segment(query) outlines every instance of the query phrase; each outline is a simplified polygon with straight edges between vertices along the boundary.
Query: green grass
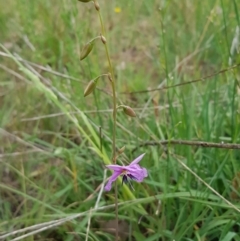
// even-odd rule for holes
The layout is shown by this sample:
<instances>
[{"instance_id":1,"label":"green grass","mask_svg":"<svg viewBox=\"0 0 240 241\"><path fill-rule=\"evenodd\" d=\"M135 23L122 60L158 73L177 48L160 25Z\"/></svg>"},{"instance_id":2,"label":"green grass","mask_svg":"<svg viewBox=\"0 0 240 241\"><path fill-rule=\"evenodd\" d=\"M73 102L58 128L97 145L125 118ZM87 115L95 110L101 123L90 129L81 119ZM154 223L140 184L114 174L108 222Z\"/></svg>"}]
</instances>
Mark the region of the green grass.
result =
<instances>
[{"instance_id":1,"label":"green grass","mask_svg":"<svg viewBox=\"0 0 240 241\"><path fill-rule=\"evenodd\" d=\"M213 76L203 81L155 92L126 94L122 93L173 85L210 75L228 67L230 50L236 27L240 23L238 0L196 1L187 0L155 1L134 0L110 1L100 0L107 40L116 77L119 102L131 106L139 117L134 119L119 112L117 119L117 147L126 146L125 153L119 159L119 163L128 163L138 155L145 152L141 165L148 169L150 175L142 184L134 183L135 192L119 185L119 226L123 231L122 240L139 241L195 240L218 241L240 240L240 214L202 183L201 179L238 209L240 197L239 179L240 173L239 150L232 150L171 145L163 146L143 146L132 152L141 142L173 139L194 140L213 142L240 143L239 92L239 67ZM72 0L50 1L44 0L0 1L0 142L0 235L5 235L4 240L50 240L54 241L97 240L113 240L112 234L106 231L106 227L113 225L114 213L114 191L106 193L102 189L103 182L111 173L104 171L104 165L111 162L112 113L111 87L106 79L99 80L98 87L94 94L84 98L83 93L88 82L97 76L109 72L103 44L99 40L90 55L84 61L79 61L80 48L101 32L97 14L91 3L82 3ZM232 58L234 64L240 63L237 52ZM99 137L99 125L103 134L101 151ZM122 8L119 14L114 11L115 6ZM185 163L196 176L183 167ZM15 234L12 232L23 229L27 229Z\"/></svg>"}]
</instances>

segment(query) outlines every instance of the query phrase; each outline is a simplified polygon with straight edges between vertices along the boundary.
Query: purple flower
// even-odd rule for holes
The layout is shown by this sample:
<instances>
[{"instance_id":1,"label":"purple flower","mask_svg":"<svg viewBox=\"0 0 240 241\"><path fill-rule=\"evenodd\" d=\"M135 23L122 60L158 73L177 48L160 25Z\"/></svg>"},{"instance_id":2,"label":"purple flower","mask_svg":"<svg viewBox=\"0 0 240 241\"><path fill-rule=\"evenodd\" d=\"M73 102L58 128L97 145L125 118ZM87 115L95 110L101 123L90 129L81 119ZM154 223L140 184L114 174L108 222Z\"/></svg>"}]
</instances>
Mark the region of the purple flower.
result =
<instances>
[{"instance_id":1,"label":"purple flower","mask_svg":"<svg viewBox=\"0 0 240 241\"><path fill-rule=\"evenodd\" d=\"M112 175L109 179L105 187L106 192L107 191L110 191L112 184L112 182L116 181L116 179L120 176L122 176L122 183L127 183L129 180L130 179L134 180L138 182L142 182L144 178L148 176L147 170L146 169L141 167L138 163L143 157L146 154L144 153L131 162L130 164L126 166L112 165L107 165L106 167L114 171Z\"/></svg>"}]
</instances>

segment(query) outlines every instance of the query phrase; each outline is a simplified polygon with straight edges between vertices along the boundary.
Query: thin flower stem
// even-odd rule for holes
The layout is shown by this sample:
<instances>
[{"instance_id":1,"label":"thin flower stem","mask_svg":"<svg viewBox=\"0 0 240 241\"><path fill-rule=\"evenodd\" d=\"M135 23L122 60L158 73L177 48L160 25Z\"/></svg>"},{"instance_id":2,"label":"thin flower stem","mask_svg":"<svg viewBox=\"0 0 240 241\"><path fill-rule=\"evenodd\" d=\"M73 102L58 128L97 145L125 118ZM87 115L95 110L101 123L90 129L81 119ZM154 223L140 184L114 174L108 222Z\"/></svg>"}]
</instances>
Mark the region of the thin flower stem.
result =
<instances>
[{"instance_id":1,"label":"thin flower stem","mask_svg":"<svg viewBox=\"0 0 240 241\"><path fill-rule=\"evenodd\" d=\"M116 122L117 106L116 93L115 80L114 73L111 61L107 44L107 41L105 44L104 42L105 50L108 62L110 75L109 78L109 79L111 83L112 90L113 106L113 124L112 143L112 161L115 165L116 163ZM118 241L118 196L117 181L115 184L115 212L116 224L115 237L115 241ZM106 37L105 30L102 17L101 15L100 8L97 10L101 26L102 35L105 37ZM94 0L95 7L98 4L96 0Z\"/></svg>"},{"instance_id":2,"label":"thin flower stem","mask_svg":"<svg viewBox=\"0 0 240 241\"><path fill-rule=\"evenodd\" d=\"M101 39L101 36L96 36L98 37L95 37L88 42L91 42L97 39Z\"/></svg>"},{"instance_id":3,"label":"thin flower stem","mask_svg":"<svg viewBox=\"0 0 240 241\"><path fill-rule=\"evenodd\" d=\"M110 57L108 47L106 42L104 45L109 67L110 75L111 73L110 80L112 88L113 100L113 146L112 144L113 150L113 155L112 159L114 164L116 164L116 157L115 159L116 153L116 122L117 106L116 93L115 80L114 73ZM100 10L97 10L101 26L101 30L103 35L105 35L105 30L101 14ZM94 0L95 3L98 1Z\"/></svg>"}]
</instances>

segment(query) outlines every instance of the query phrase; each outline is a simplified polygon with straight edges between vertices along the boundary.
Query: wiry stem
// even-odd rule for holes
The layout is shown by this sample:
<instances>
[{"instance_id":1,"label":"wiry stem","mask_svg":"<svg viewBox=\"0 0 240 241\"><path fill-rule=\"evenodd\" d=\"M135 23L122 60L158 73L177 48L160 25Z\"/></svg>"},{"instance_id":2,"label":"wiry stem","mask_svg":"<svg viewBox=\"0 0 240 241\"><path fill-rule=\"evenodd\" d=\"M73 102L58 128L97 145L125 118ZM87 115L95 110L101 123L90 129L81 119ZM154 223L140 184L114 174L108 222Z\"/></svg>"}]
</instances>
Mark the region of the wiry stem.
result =
<instances>
[{"instance_id":1,"label":"wiry stem","mask_svg":"<svg viewBox=\"0 0 240 241\"><path fill-rule=\"evenodd\" d=\"M110 57L108 47L106 41L104 44L109 67L109 73L110 71L109 78L112 88L113 108L113 124L112 143L112 160L115 165L116 163L116 122L117 106L116 93L115 80L114 73ZM115 210L116 224L115 229L116 227L115 234L115 241L118 241L118 195L117 182L115 182ZM98 13L99 18L101 26L102 35L105 37L105 31L103 22L102 17L100 12L100 8L98 2L95 0L94 1L95 7Z\"/></svg>"}]
</instances>

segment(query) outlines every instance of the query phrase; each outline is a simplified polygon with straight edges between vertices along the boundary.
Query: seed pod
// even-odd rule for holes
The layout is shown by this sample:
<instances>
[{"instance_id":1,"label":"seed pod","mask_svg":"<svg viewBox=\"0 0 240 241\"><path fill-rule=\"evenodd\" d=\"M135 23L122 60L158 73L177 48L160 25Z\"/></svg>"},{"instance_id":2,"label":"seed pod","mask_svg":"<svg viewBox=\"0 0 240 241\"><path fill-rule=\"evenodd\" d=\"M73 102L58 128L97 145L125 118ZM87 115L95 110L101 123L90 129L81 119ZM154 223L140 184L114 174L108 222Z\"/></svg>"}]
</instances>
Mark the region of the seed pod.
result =
<instances>
[{"instance_id":1,"label":"seed pod","mask_svg":"<svg viewBox=\"0 0 240 241\"><path fill-rule=\"evenodd\" d=\"M87 57L92 50L94 45L93 41L89 42L83 47L83 48L80 54L80 60L82 60Z\"/></svg>"},{"instance_id":2,"label":"seed pod","mask_svg":"<svg viewBox=\"0 0 240 241\"><path fill-rule=\"evenodd\" d=\"M86 88L85 87L84 96L85 97L92 93L96 87L98 79L100 78L98 77L95 79L90 81Z\"/></svg>"},{"instance_id":3,"label":"seed pod","mask_svg":"<svg viewBox=\"0 0 240 241\"><path fill-rule=\"evenodd\" d=\"M125 114L131 117L136 117L136 114L132 108L128 106L122 106L123 110Z\"/></svg>"},{"instance_id":4,"label":"seed pod","mask_svg":"<svg viewBox=\"0 0 240 241\"><path fill-rule=\"evenodd\" d=\"M77 0L84 3L86 3L91 1L93 0Z\"/></svg>"}]
</instances>

